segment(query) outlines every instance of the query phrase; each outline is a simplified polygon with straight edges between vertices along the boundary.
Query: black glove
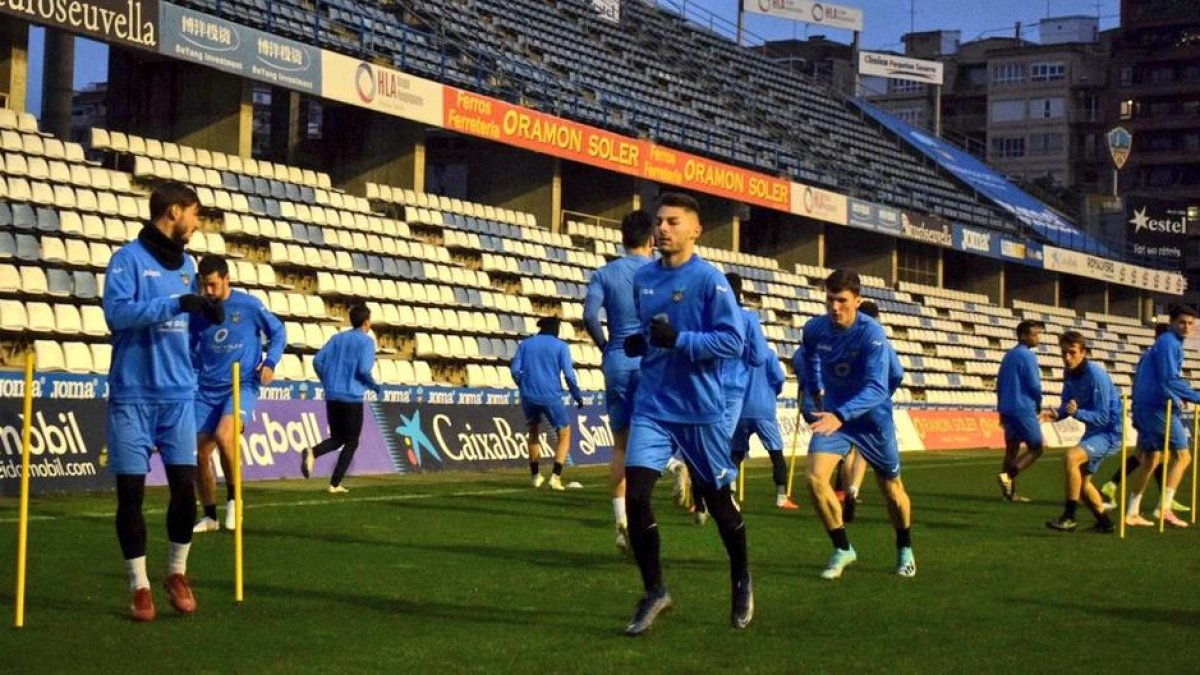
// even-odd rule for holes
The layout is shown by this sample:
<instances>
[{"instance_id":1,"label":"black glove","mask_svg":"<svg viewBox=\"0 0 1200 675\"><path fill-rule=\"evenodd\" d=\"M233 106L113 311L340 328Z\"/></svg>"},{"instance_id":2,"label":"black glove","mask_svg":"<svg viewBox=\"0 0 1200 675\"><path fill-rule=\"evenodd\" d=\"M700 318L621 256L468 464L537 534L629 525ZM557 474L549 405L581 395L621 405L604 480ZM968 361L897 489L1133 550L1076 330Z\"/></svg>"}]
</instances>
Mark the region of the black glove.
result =
<instances>
[{"instance_id":1,"label":"black glove","mask_svg":"<svg viewBox=\"0 0 1200 675\"><path fill-rule=\"evenodd\" d=\"M650 344L657 347L668 349L672 349L675 347L678 335L678 331L669 323L668 317L664 314L659 314L652 318L650 325Z\"/></svg>"},{"instance_id":2,"label":"black glove","mask_svg":"<svg viewBox=\"0 0 1200 675\"><path fill-rule=\"evenodd\" d=\"M208 306L203 309L203 314L212 324L217 325L223 323L225 314L222 302L209 300Z\"/></svg>"},{"instance_id":3,"label":"black glove","mask_svg":"<svg viewBox=\"0 0 1200 675\"><path fill-rule=\"evenodd\" d=\"M647 344L645 338L640 334L634 334L627 337L624 342L624 350L629 357L639 357L644 356L647 352Z\"/></svg>"},{"instance_id":4,"label":"black glove","mask_svg":"<svg viewBox=\"0 0 1200 675\"><path fill-rule=\"evenodd\" d=\"M584 402L583 402L582 398L576 398L574 399L577 409L578 409L582 410L584 406Z\"/></svg>"},{"instance_id":5,"label":"black glove","mask_svg":"<svg viewBox=\"0 0 1200 675\"><path fill-rule=\"evenodd\" d=\"M198 314L204 311L212 302L207 297L195 294L188 294L180 297L179 302L181 311L191 314Z\"/></svg>"}]
</instances>

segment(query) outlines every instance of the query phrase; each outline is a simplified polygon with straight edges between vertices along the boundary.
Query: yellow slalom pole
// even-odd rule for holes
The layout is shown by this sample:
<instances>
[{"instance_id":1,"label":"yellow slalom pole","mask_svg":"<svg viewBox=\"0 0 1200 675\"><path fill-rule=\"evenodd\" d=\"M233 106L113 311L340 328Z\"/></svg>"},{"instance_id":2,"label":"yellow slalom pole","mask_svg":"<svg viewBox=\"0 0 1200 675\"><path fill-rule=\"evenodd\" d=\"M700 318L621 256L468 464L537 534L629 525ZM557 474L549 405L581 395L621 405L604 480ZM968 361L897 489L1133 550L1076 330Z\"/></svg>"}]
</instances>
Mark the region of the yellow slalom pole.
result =
<instances>
[{"instance_id":1,"label":"yellow slalom pole","mask_svg":"<svg viewBox=\"0 0 1200 675\"><path fill-rule=\"evenodd\" d=\"M789 468L786 493L789 500L792 496L793 482L796 459L798 453L799 433L799 428L802 418L802 400L803 392L798 392L796 412L792 442L791 452L789 460Z\"/></svg>"},{"instance_id":2,"label":"yellow slalom pole","mask_svg":"<svg viewBox=\"0 0 1200 675\"><path fill-rule=\"evenodd\" d=\"M1127 446L1126 425L1127 397L1122 396L1121 438L1120 475L1121 476L1119 504L1119 535L1122 540L1126 535L1126 524L1125 519L1127 492Z\"/></svg>"},{"instance_id":3,"label":"yellow slalom pole","mask_svg":"<svg viewBox=\"0 0 1200 675\"><path fill-rule=\"evenodd\" d=\"M244 511L242 493L241 456L240 445L242 430L242 422L240 388L240 362L234 362L232 372L233 418L234 424L231 454L235 507L235 601L240 603L244 600L243 587L243 515Z\"/></svg>"},{"instance_id":4,"label":"yellow slalom pole","mask_svg":"<svg viewBox=\"0 0 1200 675\"><path fill-rule=\"evenodd\" d=\"M1168 484L1170 448L1170 440L1171 420L1173 400L1169 398L1166 404L1166 418L1164 435L1163 460L1162 464L1163 476L1163 487L1160 491L1159 524L1159 533L1165 532L1165 515L1168 505L1165 498L1166 486Z\"/></svg>"},{"instance_id":5,"label":"yellow slalom pole","mask_svg":"<svg viewBox=\"0 0 1200 675\"><path fill-rule=\"evenodd\" d=\"M746 460L744 459L739 463L738 470L738 502L745 504L745 466Z\"/></svg>"},{"instance_id":6,"label":"yellow slalom pole","mask_svg":"<svg viewBox=\"0 0 1200 675\"><path fill-rule=\"evenodd\" d=\"M19 628L24 627L24 613L25 599L29 496L33 387L33 376L35 364L35 355L30 353L26 355L25 368L22 437L22 449L18 530L16 598L15 617L14 627Z\"/></svg>"},{"instance_id":7,"label":"yellow slalom pole","mask_svg":"<svg viewBox=\"0 0 1200 675\"><path fill-rule=\"evenodd\" d=\"M1191 458L1193 470L1192 475L1191 514L1190 520L1193 525L1197 523L1197 458L1200 453L1200 406L1193 405L1192 457Z\"/></svg>"}]
</instances>

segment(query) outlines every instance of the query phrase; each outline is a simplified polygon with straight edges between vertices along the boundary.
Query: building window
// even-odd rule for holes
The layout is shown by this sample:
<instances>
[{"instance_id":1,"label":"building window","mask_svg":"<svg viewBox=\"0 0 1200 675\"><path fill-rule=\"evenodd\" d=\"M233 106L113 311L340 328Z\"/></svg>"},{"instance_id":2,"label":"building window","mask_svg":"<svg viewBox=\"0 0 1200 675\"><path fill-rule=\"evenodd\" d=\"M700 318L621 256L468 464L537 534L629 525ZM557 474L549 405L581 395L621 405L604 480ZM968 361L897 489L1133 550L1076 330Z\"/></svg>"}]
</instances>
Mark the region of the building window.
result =
<instances>
[{"instance_id":1,"label":"building window","mask_svg":"<svg viewBox=\"0 0 1200 675\"><path fill-rule=\"evenodd\" d=\"M1065 79L1065 64L1062 62L1043 62L1030 64L1030 82L1044 82L1059 81Z\"/></svg>"},{"instance_id":2,"label":"building window","mask_svg":"<svg viewBox=\"0 0 1200 675\"><path fill-rule=\"evenodd\" d=\"M1060 133L1035 133L1030 135L1029 142L1029 154L1032 156L1058 155L1062 153L1064 146L1064 136Z\"/></svg>"},{"instance_id":3,"label":"building window","mask_svg":"<svg viewBox=\"0 0 1200 675\"><path fill-rule=\"evenodd\" d=\"M991 104L991 120L994 122L1002 122L1019 121L1025 119L1025 106L1024 101L1018 100L1012 100L1010 101L996 101Z\"/></svg>"},{"instance_id":4,"label":"building window","mask_svg":"<svg viewBox=\"0 0 1200 675\"><path fill-rule=\"evenodd\" d=\"M919 82L904 80L891 79L888 82L889 93L898 94L917 93L921 93L925 91L925 85Z\"/></svg>"},{"instance_id":5,"label":"building window","mask_svg":"<svg viewBox=\"0 0 1200 675\"><path fill-rule=\"evenodd\" d=\"M1025 138L1021 137L1001 137L992 139L992 153L995 158L1009 158L1024 157L1026 153L1025 148Z\"/></svg>"},{"instance_id":6,"label":"building window","mask_svg":"<svg viewBox=\"0 0 1200 675\"><path fill-rule=\"evenodd\" d=\"M1099 95L1086 95L1083 102L1085 119L1090 122L1101 121L1101 104Z\"/></svg>"},{"instance_id":7,"label":"building window","mask_svg":"<svg viewBox=\"0 0 1200 675\"><path fill-rule=\"evenodd\" d=\"M1167 84L1174 81L1174 71L1172 67L1168 65L1154 68L1150 74L1151 84Z\"/></svg>"},{"instance_id":8,"label":"building window","mask_svg":"<svg viewBox=\"0 0 1200 675\"><path fill-rule=\"evenodd\" d=\"M1054 119L1064 117L1064 100L1061 96L1053 98L1047 98L1031 99L1029 102L1029 117L1032 119Z\"/></svg>"},{"instance_id":9,"label":"building window","mask_svg":"<svg viewBox=\"0 0 1200 675\"><path fill-rule=\"evenodd\" d=\"M924 111L920 108L903 108L892 111L895 116L907 123L914 126L922 126L924 121Z\"/></svg>"},{"instance_id":10,"label":"building window","mask_svg":"<svg viewBox=\"0 0 1200 675\"><path fill-rule=\"evenodd\" d=\"M1024 81L1024 64L1018 63L1006 63L993 66L992 73L992 84L998 84L1018 83Z\"/></svg>"},{"instance_id":11,"label":"building window","mask_svg":"<svg viewBox=\"0 0 1200 675\"><path fill-rule=\"evenodd\" d=\"M1134 117L1135 103L1131 98L1127 100L1121 101L1120 105L1119 114L1120 119L1127 120Z\"/></svg>"},{"instance_id":12,"label":"building window","mask_svg":"<svg viewBox=\"0 0 1200 675\"><path fill-rule=\"evenodd\" d=\"M1125 66L1120 68L1120 85L1124 87L1131 86L1133 83L1133 66Z\"/></svg>"}]
</instances>

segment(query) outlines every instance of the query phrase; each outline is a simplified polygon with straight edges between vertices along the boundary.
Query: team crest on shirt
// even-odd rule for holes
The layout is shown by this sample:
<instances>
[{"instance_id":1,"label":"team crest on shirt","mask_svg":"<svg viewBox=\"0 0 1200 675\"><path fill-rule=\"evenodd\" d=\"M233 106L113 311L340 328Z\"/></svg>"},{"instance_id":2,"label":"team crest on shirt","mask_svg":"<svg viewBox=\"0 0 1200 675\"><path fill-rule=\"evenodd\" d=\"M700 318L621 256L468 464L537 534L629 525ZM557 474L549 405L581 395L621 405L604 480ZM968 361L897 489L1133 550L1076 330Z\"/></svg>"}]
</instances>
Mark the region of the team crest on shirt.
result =
<instances>
[{"instance_id":1,"label":"team crest on shirt","mask_svg":"<svg viewBox=\"0 0 1200 675\"><path fill-rule=\"evenodd\" d=\"M673 302L678 303L682 301L685 293L685 289L681 287L678 287L673 290L672 294L672 298Z\"/></svg>"},{"instance_id":2,"label":"team crest on shirt","mask_svg":"<svg viewBox=\"0 0 1200 675\"><path fill-rule=\"evenodd\" d=\"M241 316L241 312L232 312L230 315L230 319L231 323L236 324L240 323Z\"/></svg>"},{"instance_id":3,"label":"team crest on shirt","mask_svg":"<svg viewBox=\"0 0 1200 675\"><path fill-rule=\"evenodd\" d=\"M191 276L188 274L181 274L181 281L184 286L191 286Z\"/></svg>"}]
</instances>

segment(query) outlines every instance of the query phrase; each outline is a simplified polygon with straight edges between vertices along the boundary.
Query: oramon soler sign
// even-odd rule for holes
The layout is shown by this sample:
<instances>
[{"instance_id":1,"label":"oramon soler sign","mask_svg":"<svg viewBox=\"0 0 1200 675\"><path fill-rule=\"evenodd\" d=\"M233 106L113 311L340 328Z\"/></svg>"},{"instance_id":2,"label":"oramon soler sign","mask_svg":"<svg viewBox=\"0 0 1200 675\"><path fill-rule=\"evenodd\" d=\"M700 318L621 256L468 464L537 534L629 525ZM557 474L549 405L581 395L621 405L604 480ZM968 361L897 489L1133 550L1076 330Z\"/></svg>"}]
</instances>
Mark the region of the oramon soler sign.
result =
<instances>
[{"instance_id":1,"label":"oramon soler sign","mask_svg":"<svg viewBox=\"0 0 1200 675\"><path fill-rule=\"evenodd\" d=\"M65 30L109 43L130 47L153 50L157 49L159 29L159 0L0 0L0 13L4 13L35 23Z\"/></svg>"}]
</instances>

